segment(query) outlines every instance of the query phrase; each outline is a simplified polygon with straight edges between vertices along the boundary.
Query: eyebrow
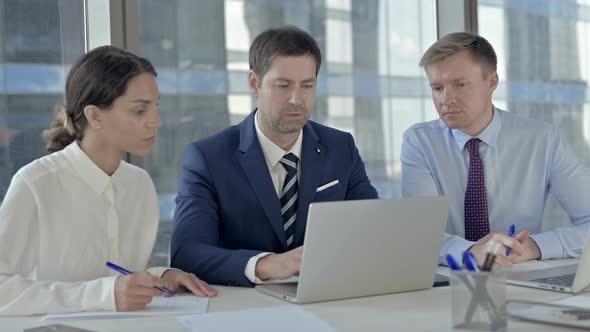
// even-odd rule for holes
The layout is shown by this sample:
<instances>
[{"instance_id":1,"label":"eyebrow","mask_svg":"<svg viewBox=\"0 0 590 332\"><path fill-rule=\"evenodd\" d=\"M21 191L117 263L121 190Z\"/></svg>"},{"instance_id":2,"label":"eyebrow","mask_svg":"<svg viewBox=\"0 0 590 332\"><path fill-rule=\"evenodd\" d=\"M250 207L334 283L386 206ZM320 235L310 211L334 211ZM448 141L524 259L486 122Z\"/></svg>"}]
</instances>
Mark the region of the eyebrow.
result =
<instances>
[{"instance_id":1,"label":"eyebrow","mask_svg":"<svg viewBox=\"0 0 590 332\"><path fill-rule=\"evenodd\" d=\"M464 81L469 81L470 79L464 76L456 78L453 78L448 81L455 83L455 82ZM433 82L429 82L429 84L430 86L435 85L440 85L442 84L441 81L437 81Z\"/></svg>"},{"instance_id":2,"label":"eyebrow","mask_svg":"<svg viewBox=\"0 0 590 332\"><path fill-rule=\"evenodd\" d=\"M274 80L277 81L295 82L293 80L282 77L278 77ZM314 82L317 80L314 78L308 78L310 79L303 80L302 83Z\"/></svg>"},{"instance_id":3,"label":"eyebrow","mask_svg":"<svg viewBox=\"0 0 590 332\"><path fill-rule=\"evenodd\" d=\"M152 103L152 101L144 99L135 99L137 100L133 100L132 103L137 103L148 104ZM157 97L156 102L160 99L160 96L158 96L158 99Z\"/></svg>"}]
</instances>

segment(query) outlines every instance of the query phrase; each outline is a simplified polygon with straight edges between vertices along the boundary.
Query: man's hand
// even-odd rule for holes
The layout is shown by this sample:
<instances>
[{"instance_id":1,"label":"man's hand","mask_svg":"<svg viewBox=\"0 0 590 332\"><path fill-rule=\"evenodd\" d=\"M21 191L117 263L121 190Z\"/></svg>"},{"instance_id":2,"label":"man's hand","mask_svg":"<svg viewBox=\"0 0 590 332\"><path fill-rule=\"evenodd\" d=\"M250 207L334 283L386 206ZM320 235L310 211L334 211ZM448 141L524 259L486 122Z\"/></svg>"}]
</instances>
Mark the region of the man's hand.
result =
<instances>
[{"instance_id":1,"label":"man's hand","mask_svg":"<svg viewBox=\"0 0 590 332\"><path fill-rule=\"evenodd\" d=\"M182 287L187 289L195 295L201 297L214 297L217 295L217 291L210 286L205 282L197 278L195 274L189 273L174 269L168 269L162 276L162 278L166 283L171 285L170 290L176 291Z\"/></svg>"},{"instance_id":2,"label":"man's hand","mask_svg":"<svg viewBox=\"0 0 590 332\"><path fill-rule=\"evenodd\" d=\"M134 311L144 309L146 304L151 302L153 296L162 296L166 294L154 287L167 287L172 286L167 284L161 279L147 272L140 272L135 274L117 277L115 284L115 302L117 311Z\"/></svg>"},{"instance_id":3,"label":"man's hand","mask_svg":"<svg viewBox=\"0 0 590 332\"><path fill-rule=\"evenodd\" d=\"M507 257L512 263L518 263L531 260L537 260L541 258L541 253L540 249L537 244L529 235L529 230L524 230L514 237L518 241L523 249L522 254L512 253Z\"/></svg>"},{"instance_id":4,"label":"man's hand","mask_svg":"<svg viewBox=\"0 0 590 332\"><path fill-rule=\"evenodd\" d=\"M299 273L301 264L301 260L303 253L303 245L290 251L280 254L274 254L268 255L258 260L255 269L255 276L262 280L275 279L286 279Z\"/></svg>"},{"instance_id":5,"label":"man's hand","mask_svg":"<svg viewBox=\"0 0 590 332\"><path fill-rule=\"evenodd\" d=\"M487 255L487 243L492 240L503 245L504 247L496 257L495 264L502 266L510 266L514 263L537 259L541 258L540 250L536 243L529 236L529 230L523 230L513 238L503 233L490 233L482 238L467 250L473 253L477 261L478 265L482 266ZM506 256L506 248L511 248L510 256Z\"/></svg>"}]
</instances>

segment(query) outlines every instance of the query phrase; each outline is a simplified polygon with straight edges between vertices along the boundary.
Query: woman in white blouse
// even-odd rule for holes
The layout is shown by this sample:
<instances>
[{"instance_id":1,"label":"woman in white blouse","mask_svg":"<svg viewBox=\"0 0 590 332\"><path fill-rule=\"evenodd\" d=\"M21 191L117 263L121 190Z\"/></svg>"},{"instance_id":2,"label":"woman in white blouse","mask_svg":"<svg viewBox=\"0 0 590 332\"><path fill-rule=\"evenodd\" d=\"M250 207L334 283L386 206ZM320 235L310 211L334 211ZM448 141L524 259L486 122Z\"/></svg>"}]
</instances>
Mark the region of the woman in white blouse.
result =
<instances>
[{"instance_id":1,"label":"woman in white blouse","mask_svg":"<svg viewBox=\"0 0 590 332\"><path fill-rule=\"evenodd\" d=\"M89 51L73 65L67 77L64 105L60 108L51 128L45 132L49 154L25 166L14 175L0 210L0 315L24 315L80 311L111 310L140 310L154 297L164 295L157 287L167 287L174 290L184 287L199 296L215 296L217 292L195 276L178 270L159 267L146 269L155 241L159 219L159 206L154 186L147 172L122 160L125 152L144 157L150 153L161 124L156 108L159 94L155 70L148 60L109 45ZM122 277L104 265L107 260L133 271L145 271Z\"/></svg>"}]
</instances>

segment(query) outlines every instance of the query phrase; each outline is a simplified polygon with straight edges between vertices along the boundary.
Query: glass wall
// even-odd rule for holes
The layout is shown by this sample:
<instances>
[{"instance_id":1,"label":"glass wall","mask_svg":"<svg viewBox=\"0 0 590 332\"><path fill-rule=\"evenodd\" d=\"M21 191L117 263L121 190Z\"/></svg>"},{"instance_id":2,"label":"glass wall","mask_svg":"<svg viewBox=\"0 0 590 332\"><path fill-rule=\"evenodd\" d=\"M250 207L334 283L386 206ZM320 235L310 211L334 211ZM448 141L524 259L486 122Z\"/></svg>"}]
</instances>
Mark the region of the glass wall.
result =
<instances>
[{"instance_id":1,"label":"glass wall","mask_svg":"<svg viewBox=\"0 0 590 332\"><path fill-rule=\"evenodd\" d=\"M495 104L499 107L526 117L542 120L554 124L559 127L578 155L582 159L590 166L590 89L588 85L590 78L590 0L513 0L509 1L493 0L480 0L478 7L479 33L490 41L496 50L499 60L499 72L501 84L495 95ZM567 215L552 198L546 206L544 228L551 228L560 224L570 224Z\"/></svg>"},{"instance_id":2,"label":"glass wall","mask_svg":"<svg viewBox=\"0 0 590 332\"><path fill-rule=\"evenodd\" d=\"M4 197L5 193L14 174L18 169L33 160L46 154L45 145L41 135L43 130L49 127L52 120L54 106L63 100L65 77L69 64L84 52L84 9L82 1L58 0L54 1L36 0L2 0L0 4L0 202Z\"/></svg>"},{"instance_id":3,"label":"glass wall","mask_svg":"<svg viewBox=\"0 0 590 332\"><path fill-rule=\"evenodd\" d=\"M319 75L318 94L313 115L314 120L352 133L366 164L368 174L382 197L399 197L401 136L411 124L436 118L425 76L417 63L423 52L436 38L435 0L400 1L384 0L139 0L139 53L153 61L158 70L161 93L160 110L164 125L153 153L143 164L153 178L159 195L161 211L161 226L155 253L155 264L165 264L184 149L185 145L239 122L253 110L256 102L249 90L247 82L249 45L256 35L267 28L290 24L309 31L317 40L325 58ZM496 105L509 111L556 124L583 160L590 161L590 0L479 0L478 5L479 32L491 41L498 53L501 84L495 95ZM46 153L41 133L51 122L54 105L62 100L65 76L72 61L84 52L84 0L1 0L0 5L0 201L13 175L19 168ZM568 220L554 201L549 201L546 215L548 228Z\"/></svg>"},{"instance_id":4,"label":"glass wall","mask_svg":"<svg viewBox=\"0 0 590 332\"><path fill-rule=\"evenodd\" d=\"M161 97L159 108L164 124L153 154L146 159L145 166L153 178L160 198L161 214L160 234L155 254L163 262L167 254L172 218L185 145L239 122L252 111L256 103L249 90L247 77L249 45L255 36L267 28L288 24L297 26L309 32L317 39L325 58L319 75L318 92L312 120L350 132L354 135L372 181L383 197L399 196L401 135L413 123L432 119L436 116L424 76L417 63L422 53L436 38L434 0L405 1L385 0L234 0L217 1L203 0L176 0L172 1L142 0L140 4L140 53L150 59L158 69Z\"/></svg>"}]
</instances>

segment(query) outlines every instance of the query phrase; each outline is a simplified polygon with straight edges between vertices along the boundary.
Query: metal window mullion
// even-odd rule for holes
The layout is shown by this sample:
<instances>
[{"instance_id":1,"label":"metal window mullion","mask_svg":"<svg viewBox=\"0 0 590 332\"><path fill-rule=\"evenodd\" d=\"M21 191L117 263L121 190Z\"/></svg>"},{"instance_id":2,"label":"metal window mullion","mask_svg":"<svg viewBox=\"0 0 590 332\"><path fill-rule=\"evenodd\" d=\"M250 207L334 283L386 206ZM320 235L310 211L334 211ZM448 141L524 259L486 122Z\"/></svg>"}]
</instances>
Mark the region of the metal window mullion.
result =
<instances>
[{"instance_id":1,"label":"metal window mullion","mask_svg":"<svg viewBox=\"0 0 590 332\"><path fill-rule=\"evenodd\" d=\"M139 50L139 5L138 0L85 0L85 47L87 51L100 46L106 45L110 45L126 49L137 54ZM139 166L143 166L143 158L136 157L127 153L125 157L126 161Z\"/></svg>"},{"instance_id":2,"label":"metal window mullion","mask_svg":"<svg viewBox=\"0 0 590 332\"><path fill-rule=\"evenodd\" d=\"M436 0L437 37L439 38L451 32L459 32L463 31L468 32L477 33L477 0Z\"/></svg>"}]
</instances>

